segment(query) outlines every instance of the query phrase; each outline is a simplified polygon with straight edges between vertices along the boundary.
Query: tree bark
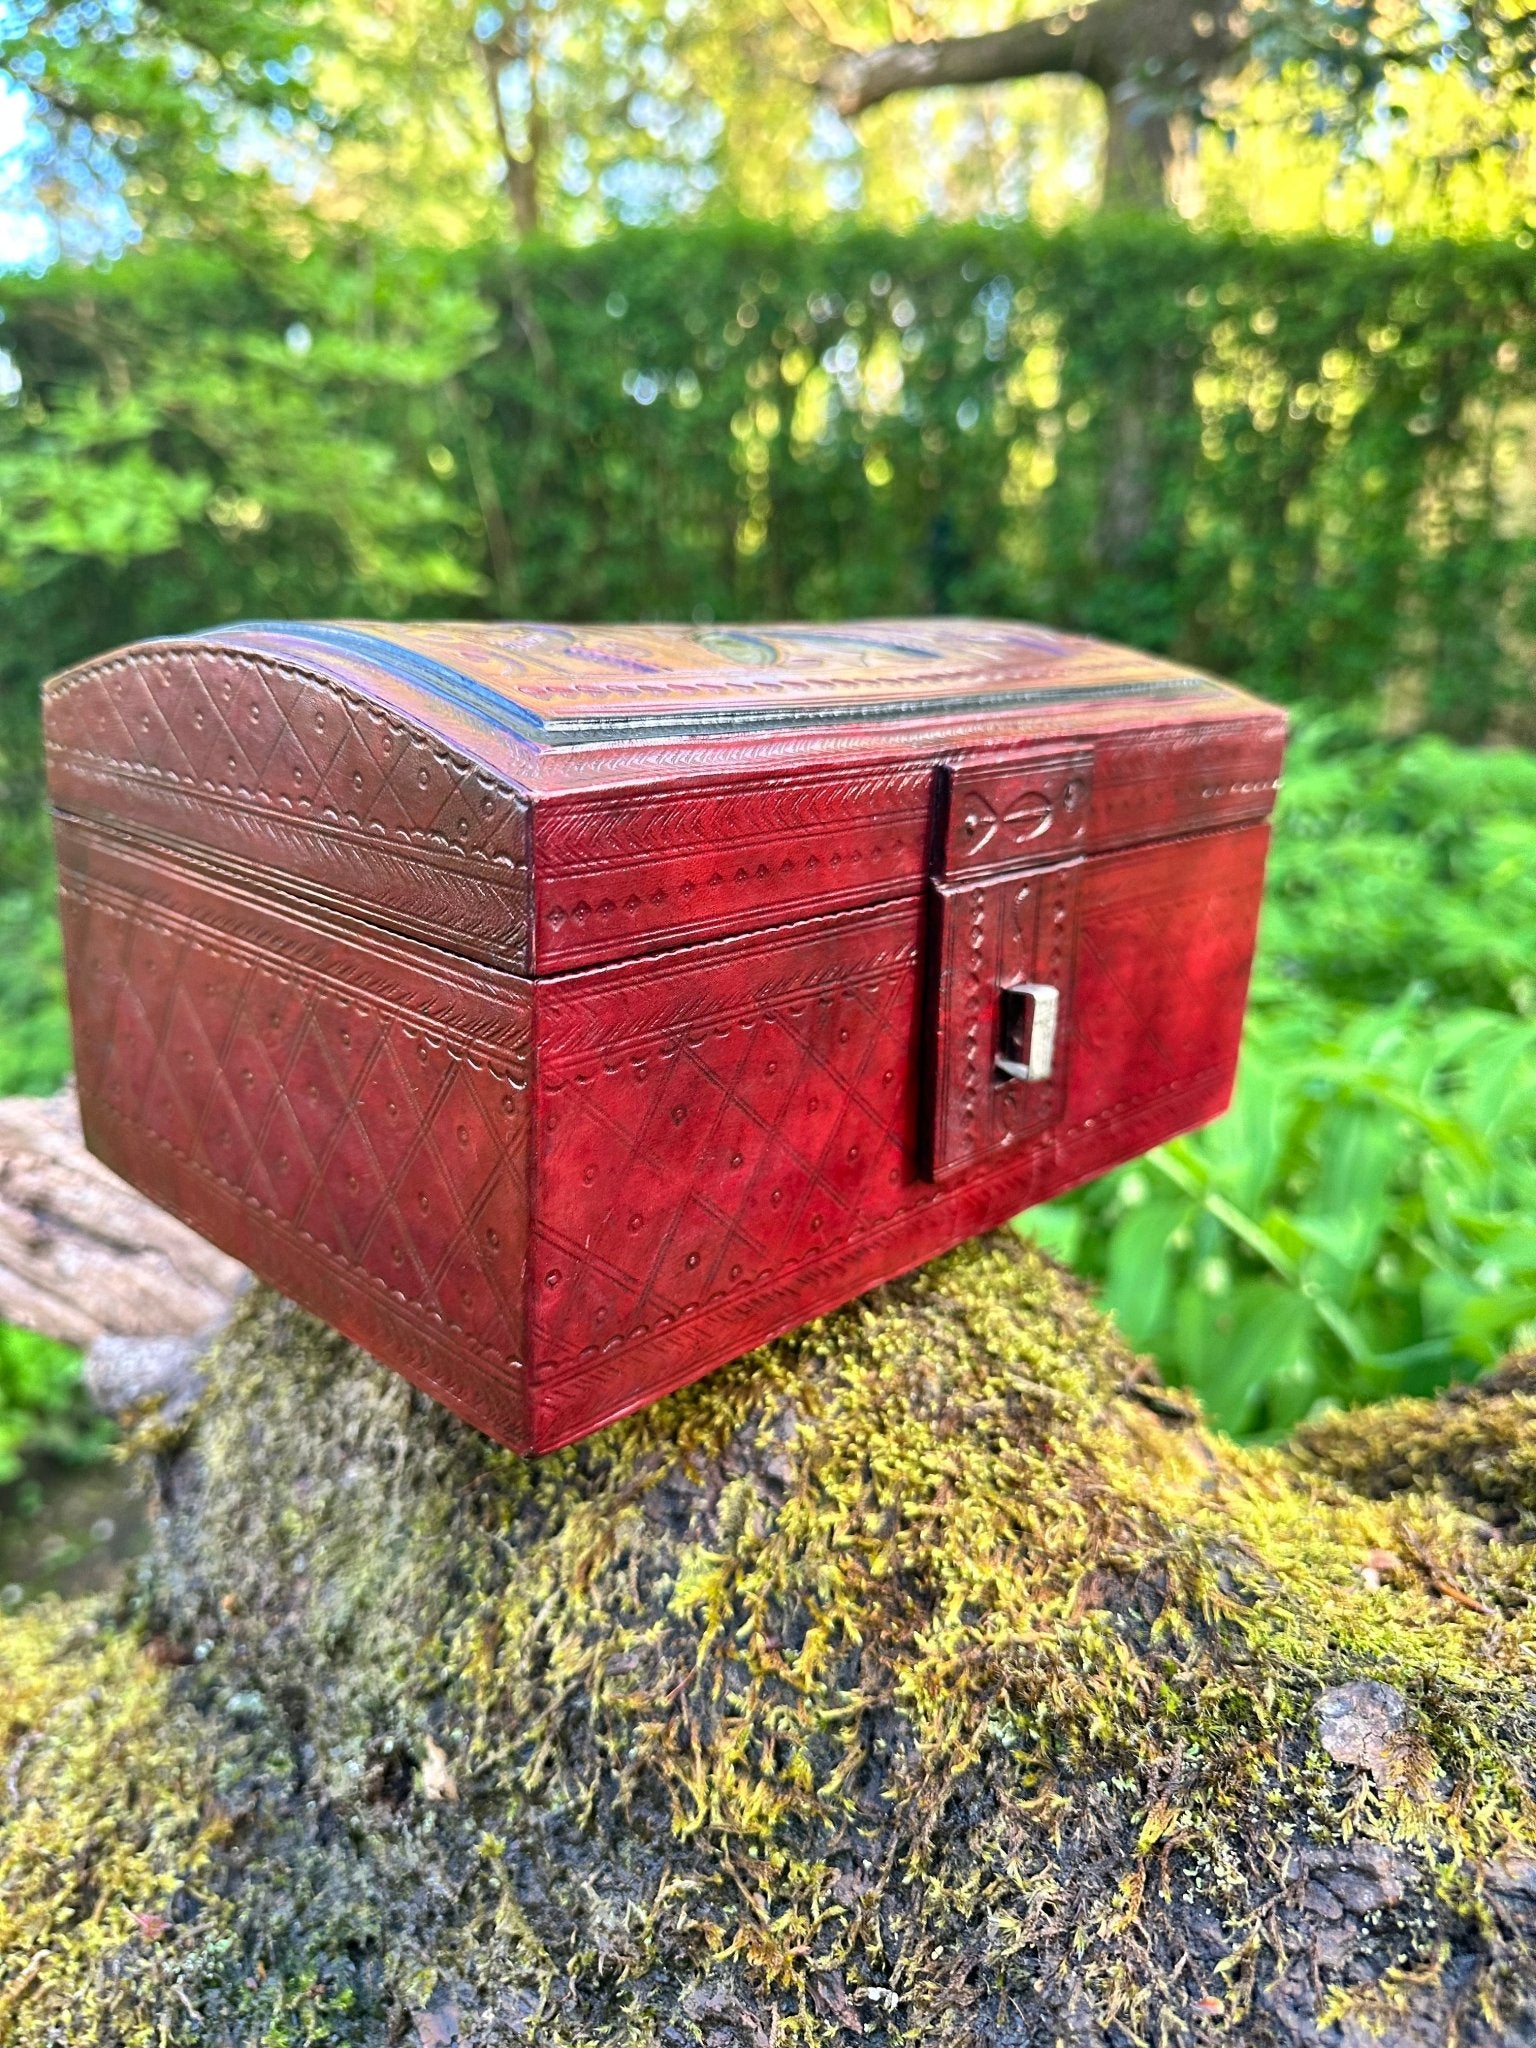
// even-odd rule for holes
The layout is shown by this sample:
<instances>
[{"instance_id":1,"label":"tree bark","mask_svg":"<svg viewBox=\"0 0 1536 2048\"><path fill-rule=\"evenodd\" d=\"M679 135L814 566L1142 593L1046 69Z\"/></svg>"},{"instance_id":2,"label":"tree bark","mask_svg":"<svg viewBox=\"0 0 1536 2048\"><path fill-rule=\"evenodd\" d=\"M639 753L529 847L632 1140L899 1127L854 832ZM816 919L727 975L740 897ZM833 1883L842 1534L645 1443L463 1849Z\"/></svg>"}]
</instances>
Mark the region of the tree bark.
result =
<instances>
[{"instance_id":1,"label":"tree bark","mask_svg":"<svg viewBox=\"0 0 1536 2048\"><path fill-rule=\"evenodd\" d=\"M1174 2042L1489 2047L1536 2031L1536 1843L1533 1838L1536 1360L1455 1396L1321 1421L1288 1451L1242 1452L1203 1429L1184 1398L1157 1387L1071 1282L1007 1233L967 1248L562 1454L530 1465L494 1447L294 1310L258 1293L208 1360L208 1389L185 1434L151 1436L160 1500L156 1557L122 1613L52 1606L0 1620L0 2030L8 2043L354 2043L729 2048L852 2041L962 2048Z\"/></svg>"},{"instance_id":2,"label":"tree bark","mask_svg":"<svg viewBox=\"0 0 1536 2048\"><path fill-rule=\"evenodd\" d=\"M1054 74L1078 75L1101 89L1108 110L1103 193L1108 204L1151 211L1167 204L1167 174L1173 159L1171 116L1176 112L1200 113L1207 89L1216 79L1237 69L1246 57L1247 33L1240 11L1224 14L1182 0L1094 0L1088 6L1016 23L985 35L892 43L871 52L839 51L822 74L821 87L848 119L898 93Z\"/></svg>"}]
</instances>

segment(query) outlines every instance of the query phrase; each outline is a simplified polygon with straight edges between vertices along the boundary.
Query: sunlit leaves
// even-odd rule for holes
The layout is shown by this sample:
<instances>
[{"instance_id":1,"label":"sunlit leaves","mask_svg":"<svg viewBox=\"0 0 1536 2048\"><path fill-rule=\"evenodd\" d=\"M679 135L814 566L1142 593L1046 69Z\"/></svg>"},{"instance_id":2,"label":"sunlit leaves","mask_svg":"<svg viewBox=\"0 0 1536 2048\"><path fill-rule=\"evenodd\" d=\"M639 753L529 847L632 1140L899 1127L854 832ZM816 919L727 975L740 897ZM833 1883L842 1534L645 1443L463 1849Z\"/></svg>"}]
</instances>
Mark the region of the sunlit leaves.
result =
<instances>
[{"instance_id":1,"label":"sunlit leaves","mask_svg":"<svg viewBox=\"0 0 1536 2048\"><path fill-rule=\"evenodd\" d=\"M906 226L925 218L1060 223L1096 203L1105 114L1097 89L1064 77L893 99L849 126L813 86L837 39L869 48L893 31L888 8L857 0L836 13L769 0L619 0L396 0L386 9L338 0L27 0L0 17L0 68L25 132L3 180L12 258L111 252L146 233L226 233L243 223L304 244L316 219L382 225L442 244L541 227L581 239L616 225L680 220L722 204L804 225L850 214ZM1196 117L1174 183L1179 209L1210 218L1261 218L1268 226L1521 225L1530 209L1530 15L1483 0L1458 11L1405 0L1337 7L1323 0L1268 0L1248 11L1254 65L1215 88L1160 75L1156 92ZM1001 25L1019 12L1009 0L947 0L924 10L921 33L964 34Z\"/></svg>"}]
</instances>

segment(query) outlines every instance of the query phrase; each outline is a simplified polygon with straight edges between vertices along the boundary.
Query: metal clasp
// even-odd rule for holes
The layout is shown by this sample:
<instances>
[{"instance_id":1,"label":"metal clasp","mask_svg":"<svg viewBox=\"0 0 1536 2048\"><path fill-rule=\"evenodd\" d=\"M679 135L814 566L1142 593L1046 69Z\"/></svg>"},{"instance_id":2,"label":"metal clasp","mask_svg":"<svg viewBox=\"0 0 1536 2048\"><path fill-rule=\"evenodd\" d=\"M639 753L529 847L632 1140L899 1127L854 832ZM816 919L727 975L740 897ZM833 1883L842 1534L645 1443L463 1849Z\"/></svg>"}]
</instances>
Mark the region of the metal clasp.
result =
<instances>
[{"instance_id":1,"label":"metal clasp","mask_svg":"<svg viewBox=\"0 0 1536 2048\"><path fill-rule=\"evenodd\" d=\"M1022 982L1003 985L999 992L999 1047L994 1064L1001 1075L1018 1082L1039 1082L1052 1078L1060 1005L1060 992L1054 985Z\"/></svg>"},{"instance_id":2,"label":"metal clasp","mask_svg":"<svg viewBox=\"0 0 1536 2048\"><path fill-rule=\"evenodd\" d=\"M932 881L924 1097L918 1140L922 1171L938 1183L964 1171L993 1169L1015 1148L1022 1154L1045 1142L1062 1117L1074 1036L1071 1026L1077 889L1088 843L1093 767L1091 744L1038 741L1011 750L984 748L939 764Z\"/></svg>"},{"instance_id":3,"label":"metal clasp","mask_svg":"<svg viewBox=\"0 0 1536 2048\"><path fill-rule=\"evenodd\" d=\"M1061 1115L1070 1050L1071 993L1075 947L1074 912L1081 860L1053 868L934 884L934 975L930 986L926 1170L933 1179L999 1159L1009 1149L1041 1137Z\"/></svg>"}]
</instances>

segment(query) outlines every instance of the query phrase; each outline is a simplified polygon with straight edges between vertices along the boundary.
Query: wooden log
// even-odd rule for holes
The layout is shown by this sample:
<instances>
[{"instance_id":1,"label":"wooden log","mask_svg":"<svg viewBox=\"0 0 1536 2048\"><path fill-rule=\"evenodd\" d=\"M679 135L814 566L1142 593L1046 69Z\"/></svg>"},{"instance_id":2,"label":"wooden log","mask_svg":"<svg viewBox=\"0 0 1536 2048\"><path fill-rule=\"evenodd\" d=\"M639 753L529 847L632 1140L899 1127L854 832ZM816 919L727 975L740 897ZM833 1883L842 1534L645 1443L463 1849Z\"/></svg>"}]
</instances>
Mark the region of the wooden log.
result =
<instances>
[{"instance_id":1,"label":"wooden log","mask_svg":"<svg viewBox=\"0 0 1536 2048\"><path fill-rule=\"evenodd\" d=\"M1401 2048L1536 2040L1536 1369L1516 1361L1486 1389L1318 1422L1288 1449L1239 1450L1154 1384L1075 1285L1007 1233L958 1252L573 1449L532 1465L488 1443L280 1300L253 1294L208 1360L208 1389L186 1431L150 1438L161 1498L156 1554L126 1613L51 1607L0 1623L0 2036L8 2045L272 2042L614 2048L1036 2048L1218 2043Z\"/></svg>"},{"instance_id":2,"label":"wooden log","mask_svg":"<svg viewBox=\"0 0 1536 2048\"><path fill-rule=\"evenodd\" d=\"M243 1268L121 1180L86 1151L72 1086L49 1098L0 1097L0 1320L81 1346L104 1334L145 1337L197 1334L222 1317L244 1277Z\"/></svg>"}]
</instances>

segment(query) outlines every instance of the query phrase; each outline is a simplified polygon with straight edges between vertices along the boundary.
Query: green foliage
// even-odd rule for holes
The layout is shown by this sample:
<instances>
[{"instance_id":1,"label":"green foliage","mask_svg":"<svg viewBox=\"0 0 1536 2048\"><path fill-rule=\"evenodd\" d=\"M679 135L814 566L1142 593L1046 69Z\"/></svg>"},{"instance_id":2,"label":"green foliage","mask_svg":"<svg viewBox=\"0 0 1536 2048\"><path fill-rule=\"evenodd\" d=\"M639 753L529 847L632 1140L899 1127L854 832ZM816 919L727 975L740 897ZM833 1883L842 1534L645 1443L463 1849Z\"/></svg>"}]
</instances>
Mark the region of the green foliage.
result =
<instances>
[{"instance_id":1,"label":"green foliage","mask_svg":"<svg viewBox=\"0 0 1536 2048\"><path fill-rule=\"evenodd\" d=\"M1105 1297L1134 1342L1155 1354L1171 1379L1197 1388L1215 1420L1231 1430L1281 1430L1322 1400L1356 1401L1436 1388L1536 1339L1536 765L1530 754L1461 751L1432 736L1388 746L1320 720L1297 734L1283 794L1244 1065L1231 1114L1027 1220L1024 1226L1104 1283Z\"/></svg>"},{"instance_id":2,"label":"green foliage","mask_svg":"<svg viewBox=\"0 0 1536 2048\"><path fill-rule=\"evenodd\" d=\"M1474 0L1450 13L1428 0L1422 5L1366 5L1344 10L1310 0L1269 0L1269 5L1252 10L1251 53L1273 74L1301 68L1312 84L1325 86L1314 121L1339 126L1359 148L1367 145L1373 123L1405 121L1414 85L1426 76L1455 70L1477 81L1480 90L1506 120L1530 100L1536 67L1536 15L1489 0Z\"/></svg>"},{"instance_id":3,"label":"green foliage","mask_svg":"<svg viewBox=\"0 0 1536 2048\"><path fill-rule=\"evenodd\" d=\"M958 230L816 238L639 236L559 259L559 288L537 294L557 370L558 404L544 403L531 353L499 349L476 366L511 527L512 594L556 612L712 608L718 616L954 610L1036 616L1183 655L1290 700L1374 698L1387 680L1463 736L1485 731L1502 695L1524 688L1536 584L1536 534L1503 506L1532 311L1529 265L1512 250L1439 248L1395 256L1333 244L1262 242L1107 222L1057 236Z\"/></svg>"},{"instance_id":4,"label":"green foliage","mask_svg":"<svg viewBox=\"0 0 1536 2048\"><path fill-rule=\"evenodd\" d=\"M1298 1000L1303 989L1329 1002L1380 1003L1397 1000L1409 981L1436 1007L1463 1004L1536 1015L1536 756L1520 750L1458 749L1431 735L1400 745L1376 742L1343 720L1304 723L1291 739L1256 992L1260 1006Z\"/></svg>"},{"instance_id":5,"label":"green foliage","mask_svg":"<svg viewBox=\"0 0 1536 2048\"><path fill-rule=\"evenodd\" d=\"M6 969L0 976L0 1094L50 1093L70 1072L71 1054L58 924L55 909L50 827L42 802L41 769L34 723L17 706L0 704L0 954Z\"/></svg>"},{"instance_id":6,"label":"green foliage","mask_svg":"<svg viewBox=\"0 0 1536 2048\"><path fill-rule=\"evenodd\" d=\"M15 1479L23 1469L23 1455L41 1455L73 1461L97 1456L105 1445L105 1426L92 1417L80 1389L81 1356L73 1347L0 1322L0 1485Z\"/></svg>"},{"instance_id":7,"label":"green foliage","mask_svg":"<svg viewBox=\"0 0 1536 2048\"><path fill-rule=\"evenodd\" d=\"M1481 737L1525 697L1536 604L1536 515L1526 481L1536 367L1531 264L1515 246L1433 244L1385 250L1333 241L1193 234L1177 225L1104 220L1058 235L970 227L809 235L744 223L626 233L588 248L470 251L440 259L336 241L290 263L187 247L12 287L5 333L19 386L0 416L0 581L17 621L5 669L27 688L45 668L139 632L191 627L253 611L737 617L963 610L1042 617L1175 653L1290 700L1391 700L1459 738Z\"/></svg>"},{"instance_id":8,"label":"green foliage","mask_svg":"<svg viewBox=\"0 0 1536 2048\"><path fill-rule=\"evenodd\" d=\"M15 716L0 724L0 959L0 1094L52 1092L68 1075L71 1057L47 817L41 805L34 737ZM18 1476L24 1452L67 1457L88 1456L100 1447L100 1433L90 1420L79 1389L80 1359L72 1348L0 1323L0 1486Z\"/></svg>"},{"instance_id":9,"label":"green foliage","mask_svg":"<svg viewBox=\"0 0 1536 2048\"><path fill-rule=\"evenodd\" d=\"M330 41L323 10L294 0L143 0L106 8L85 0L23 0L0 16L0 82L27 117L19 143L38 256L120 245L149 223L178 229L200 219L228 227L231 209L249 201L242 189L267 159L314 148L330 123L309 85L317 43ZM238 157L244 180L232 175Z\"/></svg>"},{"instance_id":10,"label":"green foliage","mask_svg":"<svg viewBox=\"0 0 1536 2048\"><path fill-rule=\"evenodd\" d=\"M286 263L246 271L192 248L130 260L83 283L79 272L14 291L7 334L24 379L18 398L0 414L0 491L9 513L0 554L0 592L27 632L6 663L29 693L47 666L125 639L253 612L393 614L475 589L477 575L465 558L465 514L440 487L425 456L451 397L453 372L485 343L488 309L430 258Z\"/></svg>"},{"instance_id":11,"label":"green foliage","mask_svg":"<svg viewBox=\"0 0 1536 2048\"><path fill-rule=\"evenodd\" d=\"M65 1080L72 1062L58 927L52 899L51 870L45 869L45 879L35 886L0 894L0 950L7 964L0 982L0 1094L49 1094Z\"/></svg>"}]
</instances>

